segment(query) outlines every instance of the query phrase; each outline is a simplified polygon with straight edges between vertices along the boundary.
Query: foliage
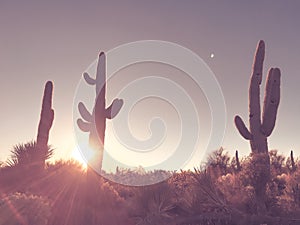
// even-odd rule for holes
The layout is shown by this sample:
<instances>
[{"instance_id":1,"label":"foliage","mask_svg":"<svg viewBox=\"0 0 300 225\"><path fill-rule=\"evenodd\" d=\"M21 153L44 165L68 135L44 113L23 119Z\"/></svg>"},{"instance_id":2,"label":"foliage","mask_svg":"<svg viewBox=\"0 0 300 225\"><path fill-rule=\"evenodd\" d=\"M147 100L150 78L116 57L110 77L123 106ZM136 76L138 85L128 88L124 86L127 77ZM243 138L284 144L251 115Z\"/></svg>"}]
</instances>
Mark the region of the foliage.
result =
<instances>
[{"instance_id":1,"label":"foliage","mask_svg":"<svg viewBox=\"0 0 300 225\"><path fill-rule=\"evenodd\" d=\"M0 200L0 224L11 225L46 225L51 214L51 210L49 202L42 197L30 194L20 193L13 193L6 196Z\"/></svg>"},{"instance_id":2,"label":"foliage","mask_svg":"<svg viewBox=\"0 0 300 225\"><path fill-rule=\"evenodd\" d=\"M41 160L46 160L50 158L53 154L53 149L49 146L45 149L38 147L37 143L34 141L33 141L23 144L18 144L14 146L12 151L11 152L11 159L8 160L7 164L10 166L18 166L22 167L22 169L28 168L36 166L39 162ZM42 153L46 152L46 154Z\"/></svg>"},{"instance_id":3,"label":"foliage","mask_svg":"<svg viewBox=\"0 0 300 225\"><path fill-rule=\"evenodd\" d=\"M224 148L221 147L220 149L216 150L209 155L207 165L209 167L214 167L214 168L218 167L222 175L223 175L230 171L228 171L230 162L230 158L227 151L226 153L224 149Z\"/></svg>"},{"instance_id":4,"label":"foliage","mask_svg":"<svg viewBox=\"0 0 300 225\"><path fill-rule=\"evenodd\" d=\"M20 158L20 166L2 166L0 170L1 198L0 214L5 213L17 224L20 212L25 221L33 220L32 224L37 224L34 219L40 224L52 225L57 224L74 225L89 224L93 225L102 224L150 225L155 224L181 225L186 224L236 224L243 225L264 223L277 225L282 223L289 224L299 224L300 204L300 171L297 166L295 172L288 169L287 159L275 150L270 151L270 179L267 179L266 199L267 213L263 215L257 215L257 203L255 199L255 192L260 179L266 175L258 175L253 172L255 167L263 164L255 162L262 159L261 155L255 158L251 155L240 160L241 169L237 171L233 164L235 156L231 157L221 148L211 154L205 167L191 171L179 171L171 173L160 171L146 172L126 170L119 167L116 173L104 174L108 179L95 175L96 184L91 184L87 177L87 172L77 161L59 161L47 164L43 173L37 176L33 168L27 170L27 176L24 176L23 165L29 165L34 158ZM139 183L135 180L154 180L162 176L170 177L163 182L153 185L138 187L126 186L109 180L115 180L122 183ZM15 214L8 214L7 202L14 202L15 207L21 212L9 211ZM40 217L32 218L29 212L37 212L44 220L40 221ZM11 224L3 220L7 217L1 217L0 224ZM300 163L295 159L295 165Z\"/></svg>"}]
</instances>

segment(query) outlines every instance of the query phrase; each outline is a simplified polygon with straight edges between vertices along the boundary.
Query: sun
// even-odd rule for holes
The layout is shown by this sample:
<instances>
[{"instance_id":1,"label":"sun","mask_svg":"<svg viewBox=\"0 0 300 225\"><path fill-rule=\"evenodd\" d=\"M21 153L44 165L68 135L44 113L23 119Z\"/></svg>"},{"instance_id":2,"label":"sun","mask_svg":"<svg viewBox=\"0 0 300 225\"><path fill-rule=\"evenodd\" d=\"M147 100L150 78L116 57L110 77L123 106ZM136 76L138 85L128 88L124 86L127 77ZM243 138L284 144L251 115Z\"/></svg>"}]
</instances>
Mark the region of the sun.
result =
<instances>
[{"instance_id":1,"label":"sun","mask_svg":"<svg viewBox=\"0 0 300 225\"><path fill-rule=\"evenodd\" d=\"M74 149L71 156L72 156L72 158L80 163L85 170L87 167L87 163L83 156L82 155L79 151L78 148L74 148Z\"/></svg>"}]
</instances>

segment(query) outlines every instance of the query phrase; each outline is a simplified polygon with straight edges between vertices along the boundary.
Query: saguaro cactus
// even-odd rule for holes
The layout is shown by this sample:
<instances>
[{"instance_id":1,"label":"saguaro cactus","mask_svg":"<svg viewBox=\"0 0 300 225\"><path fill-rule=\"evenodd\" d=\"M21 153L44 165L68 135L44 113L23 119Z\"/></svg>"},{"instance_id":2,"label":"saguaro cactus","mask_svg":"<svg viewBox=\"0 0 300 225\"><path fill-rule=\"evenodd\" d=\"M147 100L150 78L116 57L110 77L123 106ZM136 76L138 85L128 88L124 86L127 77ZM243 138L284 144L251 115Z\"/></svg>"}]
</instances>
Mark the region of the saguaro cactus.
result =
<instances>
[{"instance_id":1,"label":"saguaro cactus","mask_svg":"<svg viewBox=\"0 0 300 225\"><path fill-rule=\"evenodd\" d=\"M245 139L250 141L252 152L252 158L251 165L253 178L252 182L256 193L257 209L258 214L264 214L266 210L266 186L270 176L270 160L268 152L267 136L268 138L274 129L280 98L280 70L277 68L270 68L266 82L264 103L262 116L261 117L260 96L260 87L262 80L263 64L265 53L265 43L261 40L258 45L254 59L253 69L250 81L249 94L249 117L250 131L246 128L245 124L239 116L235 116L235 124L239 132Z\"/></svg>"},{"instance_id":2,"label":"saguaro cactus","mask_svg":"<svg viewBox=\"0 0 300 225\"><path fill-rule=\"evenodd\" d=\"M245 124L242 119L238 116L235 117L235 124L239 132L246 140L250 140L251 148L253 153L268 153L267 139L273 131L275 124L280 97L280 70L277 68L271 68L269 71L266 84L263 110L263 114L261 119L260 94L260 85L262 81L262 76L263 64L265 52L265 45L263 41L260 41L257 48L254 60L253 69L250 82L249 93L249 117L250 131L246 128Z\"/></svg>"},{"instance_id":3,"label":"saguaro cactus","mask_svg":"<svg viewBox=\"0 0 300 225\"><path fill-rule=\"evenodd\" d=\"M85 132L89 132L89 144L91 148L95 153L92 159L90 159L88 168L87 173L87 190L89 190L86 194L86 205L95 204L95 193L97 193L98 185L98 178L96 173L92 170L91 166L95 169L101 169L102 165L104 146L106 123L106 119L112 119L117 115L121 108L123 104L123 100L119 99L114 99L112 104L106 109L106 56L102 51L99 56L96 74L96 78L94 79L89 76L90 75L86 73L82 74L86 82L90 85L95 85L96 89L96 97L94 107L92 113L90 113L82 102L78 103L78 108L82 119L78 119L77 123L80 129ZM99 223L95 215L91 215L91 214L87 207L85 214L85 224L92 224Z\"/></svg>"},{"instance_id":4,"label":"saguaro cactus","mask_svg":"<svg viewBox=\"0 0 300 225\"><path fill-rule=\"evenodd\" d=\"M236 163L237 171L240 171L241 169L241 167L238 154L238 150L237 149L235 153Z\"/></svg>"},{"instance_id":5,"label":"saguaro cactus","mask_svg":"<svg viewBox=\"0 0 300 225\"><path fill-rule=\"evenodd\" d=\"M94 108L92 113L90 113L82 102L79 103L78 108L83 120L78 118L77 123L80 129L85 132L89 132L89 143L91 148L98 151L97 163L98 163L97 167L101 168L102 164L103 153L103 149L105 137L106 119L112 119L117 115L121 108L123 104L123 100L119 99L114 99L111 105L106 109L106 57L103 51L99 55L96 76L95 80L86 73L83 74L85 81L90 85L95 85L96 89L96 96Z\"/></svg>"},{"instance_id":6,"label":"saguaro cactus","mask_svg":"<svg viewBox=\"0 0 300 225\"><path fill-rule=\"evenodd\" d=\"M274 129L276 118L280 97L280 70L277 68L271 68L268 75L267 80L265 92L265 96L263 109L262 122L261 120L260 97L260 86L262 79L262 74L263 64L265 53L265 43L261 40L258 45L254 59L253 69L250 82L249 93L249 116L250 132L247 128L245 124L242 119L238 116L235 117L235 124L237 128L240 133L245 139L250 140L251 148L253 153L267 153L268 151L267 137L269 137Z\"/></svg>"},{"instance_id":7,"label":"saguaro cactus","mask_svg":"<svg viewBox=\"0 0 300 225\"><path fill-rule=\"evenodd\" d=\"M296 171L296 165L294 160L293 151L292 149L290 155L291 164L292 168L291 167L293 173L294 172Z\"/></svg>"},{"instance_id":8,"label":"saguaro cactus","mask_svg":"<svg viewBox=\"0 0 300 225\"><path fill-rule=\"evenodd\" d=\"M40 121L38 126L37 143L37 147L40 152L41 156L41 163L43 167L47 157L49 148L48 147L49 133L53 123L54 117L54 111L52 108L52 101L53 87L53 83L50 81L48 81L45 86L43 98L42 103L42 107L40 117Z\"/></svg>"}]
</instances>

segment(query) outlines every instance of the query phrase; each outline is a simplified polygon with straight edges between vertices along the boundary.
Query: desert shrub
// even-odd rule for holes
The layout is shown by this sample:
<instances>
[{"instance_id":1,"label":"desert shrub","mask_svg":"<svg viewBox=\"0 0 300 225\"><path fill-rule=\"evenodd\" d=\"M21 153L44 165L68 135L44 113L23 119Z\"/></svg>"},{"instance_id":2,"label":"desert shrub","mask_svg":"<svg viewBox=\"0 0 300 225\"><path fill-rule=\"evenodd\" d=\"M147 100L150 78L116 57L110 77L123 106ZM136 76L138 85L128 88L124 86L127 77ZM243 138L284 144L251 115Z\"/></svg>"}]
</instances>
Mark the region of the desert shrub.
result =
<instances>
[{"instance_id":1,"label":"desert shrub","mask_svg":"<svg viewBox=\"0 0 300 225\"><path fill-rule=\"evenodd\" d=\"M20 193L16 193L8 195L0 200L0 224L3 225L46 225L51 214L51 208L49 202L42 197L30 194Z\"/></svg>"},{"instance_id":2,"label":"desert shrub","mask_svg":"<svg viewBox=\"0 0 300 225\"><path fill-rule=\"evenodd\" d=\"M270 180L270 173L269 160L266 154L262 153L258 153L260 154L252 154L244 160L243 164L243 168L241 172L240 177L242 181L244 186L252 185L255 188L260 188L260 186L266 183Z\"/></svg>"},{"instance_id":3,"label":"desert shrub","mask_svg":"<svg viewBox=\"0 0 300 225\"><path fill-rule=\"evenodd\" d=\"M248 213L250 214L255 212L254 189L251 185L246 185L244 186L241 179L239 174L228 174L221 176L217 181L217 188L222 192L226 199L229 205L242 211L243 212Z\"/></svg>"},{"instance_id":4,"label":"desert shrub","mask_svg":"<svg viewBox=\"0 0 300 225\"><path fill-rule=\"evenodd\" d=\"M217 168L221 171L222 175L228 174L226 173L230 171L228 171L230 167L230 158L227 151L226 153L224 149L224 148L221 147L220 149L216 150L213 152L208 156L207 167L210 167Z\"/></svg>"},{"instance_id":5,"label":"desert shrub","mask_svg":"<svg viewBox=\"0 0 300 225\"><path fill-rule=\"evenodd\" d=\"M180 170L182 171L173 174L168 180L169 187L172 191L173 192L175 197L179 199L182 199L186 192L187 193L188 193L192 191L192 185L191 185L194 181L194 179L193 172L189 170L188 171Z\"/></svg>"},{"instance_id":6,"label":"desert shrub","mask_svg":"<svg viewBox=\"0 0 300 225\"><path fill-rule=\"evenodd\" d=\"M217 184L215 178L214 180L208 171L202 171L196 170L194 174L195 182L192 183L193 187L193 196L191 204L191 209L195 212L193 213L222 212L226 212L227 210L227 203L222 192L217 188Z\"/></svg>"},{"instance_id":7,"label":"desert shrub","mask_svg":"<svg viewBox=\"0 0 300 225\"><path fill-rule=\"evenodd\" d=\"M277 150L270 150L269 152L270 160L271 172L273 176L276 176L281 174L287 172L286 170L285 163L285 155L284 157L281 153L280 155Z\"/></svg>"},{"instance_id":8,"label":"desert shrub","mask_svg":"<svg viewBox=\"0 0 300 225\"><path fill-rule=\"evenodd\" d=\"M269 221L269 224L281 224L273 221L280 221L275 217L292 218L299 218L300 210L300 170L297 169L291 173L285 164L284 157L272 150L270 154L270 167L268 167L268 158L261 154L251 155L241 160L241 169L237 171L234 162L223 149L219 149L209 157L209 161L201 170L172 172L164 171L147 172L141 169L135 170L118 169L116 173L106 174L104 178L96 174L92 180L88 179L87 172L77 161L61 161L46 164L46 168L40 176L32 175L23 176L20 172L20 166L5 166L0 168L0 176L1 192L6 196L0 202L0 224L36 224L34 218L29 218L26 209L30 208L32 212L46 207L37 205L37 209L29 204L27 208L23 202L15 198L25 199L24 195L33 202L40 198L47 199L46 208L51 209L51 217L47 217L47 213L36 213L48 219L48 225L61 224L69 225L124 224L129 225L137 224L141 225L162 224L201 224L205 225L212 224L260 224L256 221ZM257 216L256 190L261 183L266 183L266 199L267 213L266 218ZM115 183L110 180L128 183L150 182L169 177L166 181L158 184L140 187L133 187ZM14 202L14 208L7 208L9 202ZM23 193L31 193L34 195L15 194L16 191ZM8 217L14 221L10 223L6 221ZM45 224L45 221L38 221L39 224ZM18 212L10 210L17 208Z\"/></svg>"},{"instance_id":9,"label":"desert shrub","mask_svg":"<svg viewBox=\"0 0 300 225\"><path fill-rule=\"evenodd\" d=\"M134 219L138 225L154 225L159 224L166 225L173 224L172 221L176 216L173 211L176 206L175 200L167 182L162 182L157 184L146 186L137 187L136 190L135 195L132 199L130 206L130 217L134 218Z\"/></svg>"},{"instance_id":10,"label":"desert shrub","mask_svg":"<svg viewBox=\"0 0 300 225\"><path fill-rule=\"evenodd\" d=\"M90 184L88 183L85 184L85 188L82 190L86 195L86 200L83 205L84 210L85 214L83 219L82 224L109 224L114 225L125 224L129 224L127 225L133 224L131 218L128 217L129 202L124 200L119 194L112 184L108 181L104 179L99 177L97 183L98 188L90 191Z\"/></svg>"},{"instance_id":11,"label":"desert shrub","mask_svg":"<svg viewBox=\"0 0 300 225\"><path fill-rule=\"evenodd\" d=\"M122 185L137 186L141 186L147 184L154 184L158 182L159 181L163 181L167 179L172 176L173 172L162 170L146 171L143 167L139 167L135 169L121 168L117 168L117 169L116 173L107 173L104 171L102 171L102 175L108 179L114 182L124 184Z\"/></svg>"}]
</instances>

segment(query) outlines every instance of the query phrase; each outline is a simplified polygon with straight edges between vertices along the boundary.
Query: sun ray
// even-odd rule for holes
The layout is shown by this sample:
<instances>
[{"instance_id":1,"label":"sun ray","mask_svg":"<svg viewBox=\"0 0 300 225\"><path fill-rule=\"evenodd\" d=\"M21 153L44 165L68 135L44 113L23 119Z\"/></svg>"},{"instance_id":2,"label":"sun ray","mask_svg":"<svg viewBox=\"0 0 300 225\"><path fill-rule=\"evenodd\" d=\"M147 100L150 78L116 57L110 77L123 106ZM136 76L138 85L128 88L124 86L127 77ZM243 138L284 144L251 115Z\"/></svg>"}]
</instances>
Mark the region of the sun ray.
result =
<instances>
[{"instance_id":1,"label":"sun ray","mask_svg":"<svg viewBox=\"0 0 300 225\"><path fill-rule=\"evenodd\" d=\"M78 148L75 148L72 153L72 158L80 163L85 170L87 167L87 163L85 159L84 160L84 155L83 157L81 152L80 154L80 150L79 152Z\"/></svg>"}]
</instances>

